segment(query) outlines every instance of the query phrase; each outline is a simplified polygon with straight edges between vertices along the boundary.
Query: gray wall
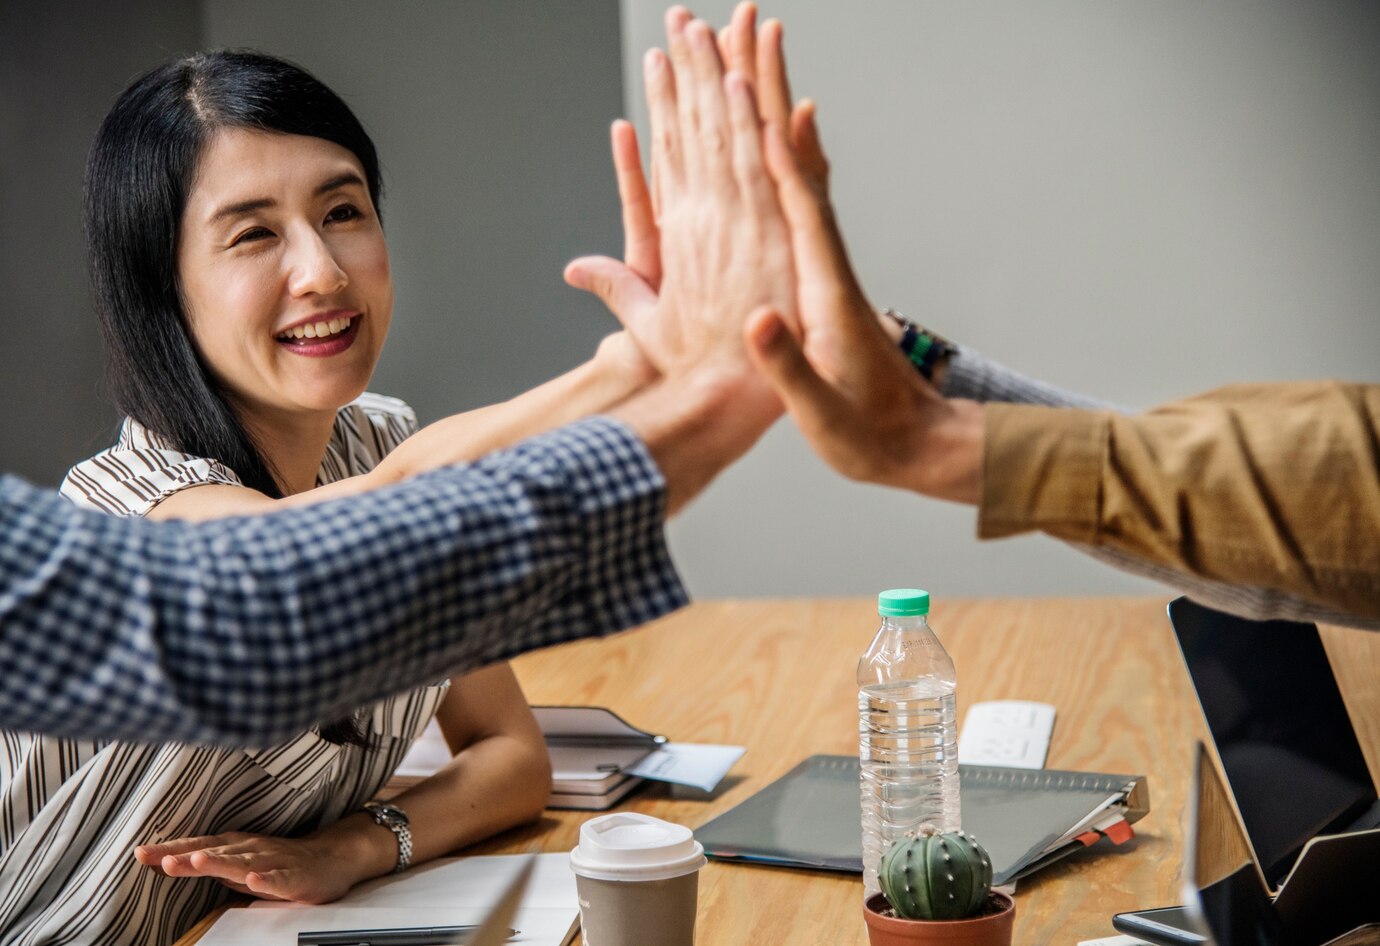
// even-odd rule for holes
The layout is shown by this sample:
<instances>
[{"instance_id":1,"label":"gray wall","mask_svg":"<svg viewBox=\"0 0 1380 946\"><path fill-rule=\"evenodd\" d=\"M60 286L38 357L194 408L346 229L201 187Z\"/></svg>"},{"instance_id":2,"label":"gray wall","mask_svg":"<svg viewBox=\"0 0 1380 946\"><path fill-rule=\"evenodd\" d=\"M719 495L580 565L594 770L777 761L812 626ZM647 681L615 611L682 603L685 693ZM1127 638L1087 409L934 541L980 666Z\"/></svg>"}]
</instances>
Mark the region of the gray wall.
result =
<instances>
[{"instance_id":1,"label":"gray wall","mask_svg":"<svg viewBox=\"0 0 1380 946\"><path fill-rule=\"evenodd\" d=\"M833 162L834 195L856 267L874 303L896 307L965 343L1046 380L1133 406L1147 406L1231 381L1328 377L1376 381L1380 328L1380 9L1370 2L1259 4L1167 0L1157 3L895 0L843 5L818 0L776 0L762 12L783 19L795 93L816 98L824 140ZM672 530L678 557L697 590L718 594L869 593L889 585L914 583L946 595L1103 593L1152 587L1102 568L1041 537L978 545L971 511L836 481L785 424ZM622 0L629 109L642 119L640 57L645 47L661 44L662 1ZM713 0L692 7L714 23L725 22L733 3Z\"/></svg>"},{"instance_id":2,"label":"gray wall","mask_svg":"<svg viewBox=\"0 0 1380 946\"><path fill-rule=\"evenodd\" d=\"M158 0L133 0L127 3L31 3L20 0L0 0L0 240L0 286L4 299L0 330L0 469L54 486L72 463L109 444L116 419L100 393L101 350L90 300L81 227L81 184L86 153L95 129L118 93L133 77L168 56L197 48L198 18L196 5Z\"/></svg>"}]
</instances>

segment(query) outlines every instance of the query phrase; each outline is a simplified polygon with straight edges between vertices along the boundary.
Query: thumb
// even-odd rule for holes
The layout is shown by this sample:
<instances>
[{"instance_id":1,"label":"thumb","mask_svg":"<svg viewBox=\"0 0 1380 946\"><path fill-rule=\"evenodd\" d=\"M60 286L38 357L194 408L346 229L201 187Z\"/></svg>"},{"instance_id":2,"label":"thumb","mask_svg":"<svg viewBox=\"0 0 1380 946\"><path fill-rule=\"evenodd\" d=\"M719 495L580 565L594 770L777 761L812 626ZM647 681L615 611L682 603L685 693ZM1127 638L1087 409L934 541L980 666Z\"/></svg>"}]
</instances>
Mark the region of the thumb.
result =
<instances>
[{"instance_id":1,"label":"thumb","mask_svg":"<svg viewBox=\"0 0 1380 946\"><path fill-rule=\"evenodd\" d=\"M564 280L573 287L591 293L600 299L625 327L636 309L657 304L657 295L640 276L622 262L609 257L593 256L574 259L565 267Z\"/></svg>"},{"instance_id":2,"label":"thumb","mask_svg":"<svg viewBox=\"0 0 1380 946\"><path fill-rule=\"evenodd\" d=\"M295 883L296 878L293 871L281 869L272 869L261 871L250 871L245 874L243 885L244 890L265 899L292 901L299 900L304 892L300 883ZM317 902L307 898L304 902Z\"/></svg>"},{"instance_id":3,"label":"thumb","mask_svg":"<svg viewBox=\"0 0 1380 946\"><path fill-rule=\"evenodd\" d=\"M787 328L782 315L774 309L764 307L756 310L750 315L745 328L745 345L755 365L776 391L805 434L826 426L846 411L845 401L815 369L806 356L799 343Z\"/></svg>"}]
</instances>

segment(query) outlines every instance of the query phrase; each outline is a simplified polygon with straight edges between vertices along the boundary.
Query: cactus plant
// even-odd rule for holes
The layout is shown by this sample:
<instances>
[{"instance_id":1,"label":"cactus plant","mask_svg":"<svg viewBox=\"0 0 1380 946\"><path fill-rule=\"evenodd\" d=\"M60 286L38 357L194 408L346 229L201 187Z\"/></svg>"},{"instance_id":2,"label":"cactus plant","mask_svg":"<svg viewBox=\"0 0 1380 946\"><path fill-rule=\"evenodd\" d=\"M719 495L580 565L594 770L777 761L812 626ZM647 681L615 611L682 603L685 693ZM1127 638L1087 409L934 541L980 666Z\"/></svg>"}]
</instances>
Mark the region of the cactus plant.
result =
<instances>
[{"instance_id":1,"label":"cactus plant","mask_svg":"<svg viewBox=\"0 0 1380 946\"><path fill-rule=\"evenodd\" d=\"M976 840L964 832L940 833L932 826L926 824L918 831L894 841L883 855L879 867L879 882L884 895L899 917L911 919L933 920L966 918L978 911L989 897L992 874L990 857Z\"/></svg>"}]
</instances>

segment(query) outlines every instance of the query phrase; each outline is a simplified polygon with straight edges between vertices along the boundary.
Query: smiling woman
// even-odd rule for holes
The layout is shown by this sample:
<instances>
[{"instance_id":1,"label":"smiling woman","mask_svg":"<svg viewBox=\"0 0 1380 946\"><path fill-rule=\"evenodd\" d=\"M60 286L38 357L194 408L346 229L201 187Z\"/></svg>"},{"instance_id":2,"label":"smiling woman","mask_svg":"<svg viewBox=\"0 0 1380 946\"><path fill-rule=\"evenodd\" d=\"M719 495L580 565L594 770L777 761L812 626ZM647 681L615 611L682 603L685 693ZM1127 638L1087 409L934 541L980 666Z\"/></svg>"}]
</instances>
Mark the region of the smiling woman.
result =
<instances>
[{"instance_id":1,"label":"smiling woman","mask_svg":"<svg viewBox=\"0 0 1380 946\"><path fill-rule=\"evenodd\" d=\"M75 503L117 515L196 519L263 512L368 490L446 464L459 462L613 405L642 387L654 373L624 336L612 336L586 365L506 403L441 421L420 432L407 404L367 392L394 310L389 255L381 224L379 166L373 143L343 101L300 67L252 52L215 52L172 62L139 79L121 96L101 126L89 157L85 198L91 268L117 405L126 416L115 446L72 468L62 490ZM550 768L542 737L509 666L498 664L382 702L281 744L252 750L91 742L5 732L0 757L0 941L169 943L232 891L315 903L334 899L362 880L430 859L537 816L549 794ZM364 808L433 714L455 755L450 766L397 798L388 812ZM360 581L408 581L408 575L361 575Z\"/></svg>"},{"instance_id":2,"label":"smiling woman","mask_svg":"<svg viewBox=\"0 0 1380 946\"><path fill-rule=\"evenodd\" d=\"M247 150L295 141L306 151L326 150L335 162L333 176L346 169L364 182L358 192L376 227L381 181L375 146L346 104L302 69L269 57L245 53L213 53L169 63L136 82L118 100L102 124L88 162L85 196L89 255L116 406L155 436L191 455L214 458L232 470L243 485L272 498L286 493L272 472L273 462L250 432L254 422L231 408L237 398L253 397L226 384L210 359L229 360L231 353L198 349L195 324L225 323L228 332L240 327L243 305L235 291L256 278L242 266L221 284L210 262L212 234L236 215L271 209L265 204L286 196L255 189L298 185L254 166ZM392 297L382 236L377 234L385 290ZM274 277L261 291L280 289L283 280ZM225 308L210 303L225 292Z\"/></svg>"}]
</instances>

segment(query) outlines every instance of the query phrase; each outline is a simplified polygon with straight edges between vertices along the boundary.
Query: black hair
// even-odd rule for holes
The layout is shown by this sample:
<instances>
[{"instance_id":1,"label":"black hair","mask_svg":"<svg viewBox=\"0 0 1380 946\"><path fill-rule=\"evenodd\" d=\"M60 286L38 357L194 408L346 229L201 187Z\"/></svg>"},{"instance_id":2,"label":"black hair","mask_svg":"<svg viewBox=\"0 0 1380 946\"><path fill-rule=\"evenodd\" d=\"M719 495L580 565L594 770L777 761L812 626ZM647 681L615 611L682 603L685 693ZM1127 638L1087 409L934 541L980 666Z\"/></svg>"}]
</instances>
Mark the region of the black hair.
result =
<instances>
[{"instance_id":1,"label":"black hair","mask_svg":"<svg viewBox=\"0 0 1380 946\"><path fill-rule=\"evenodd\" d=\"M177 277L177 253L181 221L203 147L220 128L237 127L321 138L346 148L360 161L376 212L380 205L381 181L376 148L355 115L335 93L305 70L289 62L253 51L227 50L201 53L167 63L138 78L118 99L101 124L88 157L84 186L84 221L96 308L107 353L107 380L117 408L179 451L216 460L231 468L245 485L277 499L284 494L273 470L193 343ZM361 743L360 731L352 718L322 726L322 735L333 741Z\"/></svg>"}]
</instances>

